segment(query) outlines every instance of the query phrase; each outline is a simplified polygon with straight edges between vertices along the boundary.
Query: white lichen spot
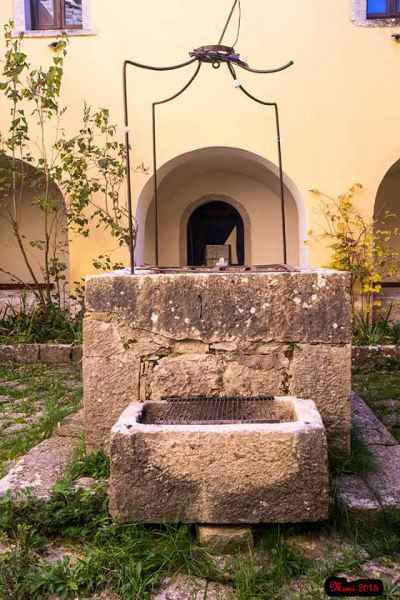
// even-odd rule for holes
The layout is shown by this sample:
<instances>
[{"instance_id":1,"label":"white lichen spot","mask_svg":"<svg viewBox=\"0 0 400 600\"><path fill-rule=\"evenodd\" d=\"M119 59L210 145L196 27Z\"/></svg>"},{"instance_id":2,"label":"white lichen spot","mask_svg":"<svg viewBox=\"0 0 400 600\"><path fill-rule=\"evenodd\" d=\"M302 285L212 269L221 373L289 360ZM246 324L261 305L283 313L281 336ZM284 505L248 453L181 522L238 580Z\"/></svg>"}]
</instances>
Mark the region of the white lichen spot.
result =
<instances>
[{"instance_id":1,"label":"white lichen spot","mask_svg":"<svg viewBox=\"0 0 400 600\"><path fill-rule=\"evenodd\" d=\"M152 313L151 318L151 322L152 320L153 324L156 324L157 323L159 319L159 315L155 314L157 313Z\"/></svg>"},{"instance_id":2,"label":"white lichen spot","mask_svg":"<svg viewBox=\"0 0 400 600\"><path fill-rule=\"evenodd\" d=\"M238 311L241 315L244 311L243 309L239 308Z\"/></svg>"},{"instance_id":3,"label":"white lichen spot","mask_svg":"<svg viewBox=\"0 0 400 600\"><path fill-rule=\"evenodd\" d=\"M268 308L270 307L270 303L264 303L262 307L264 309Z\"/></svg>"},{"instance_id":4,"label":"white lichen spot","mask_svg":"<svg viewBox=\"0 0 400 600\"><path fill-rule=\"evenodd\" d=\"M319 297L315 294L313 294L311 298L313 302L316 302L318 298Z\"/></svg>"},{"instance_id":5,"label":"white lichen spot","mask_svg":"<svg viewBox=\"0 0 400 600\"><path fill-rule=\"evenodd\" d=\"M252 314L255 314L256 312L256 310L253 306L250 310L251 315Z\"/></svg>"},{"instance_id":6,"label":"white lichen spot","mask_svg":"<svg viewBox=\"0 0 400 600\"><path fill-rule=\"evenodd\" d=\"M184 320L185 324L189 324L190 323L190 319L189 318L185 318Z\"/></svg>"},{"instance_id":7,"label":"white lichen spot","mask_svg":"<svg viewBox=\"0 0 400 600\"><path fill-rule=\"evenodd\" d=\"M171 309L172 314L173 313L175 312L175 308L173 306Z\"/></svg>"},{"instance_id":8,"label":"white lichen spot","mask_svg":"<svg viewBox=\"0 0 400 600\"><path fill-rule=\"evenodd\" d=\"M297 305L300 305L301 303L301 299L300 297L296 297L295 296L294 301Z\"/></svg>"},{"instance_id":9,"label":"white lichen spot","mask_svg":"<svg viewBox=\"0 0 400 600\"><path fill-rule=\"evenodd\" d=\"M338 328L338 324L337 323L333 323L333 328L336 329Z\"/></svg>"},{"instance_id":10,"label":"white lichen spot","mask_svg":"<svg viewBox=\"0 0 400 600\"><path fill-rule=\"evenodd\" d=\"M125 294L124 290L123 292L122 290L120 293L121 296L124 296Z\"/></svg>"}]
</instances>

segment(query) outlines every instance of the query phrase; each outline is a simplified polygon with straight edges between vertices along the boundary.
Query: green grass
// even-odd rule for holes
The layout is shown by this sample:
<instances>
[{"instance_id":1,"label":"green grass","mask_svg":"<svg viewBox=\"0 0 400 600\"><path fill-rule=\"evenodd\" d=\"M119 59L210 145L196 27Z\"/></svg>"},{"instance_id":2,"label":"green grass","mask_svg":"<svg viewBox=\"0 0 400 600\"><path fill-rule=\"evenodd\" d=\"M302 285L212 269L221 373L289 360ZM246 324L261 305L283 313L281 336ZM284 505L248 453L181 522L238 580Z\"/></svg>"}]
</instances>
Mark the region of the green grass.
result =
<instances>
[{"instance_id":1,"label":"green grass","mask_svg":"<svg viewBox=\"0 0 400 600\"><path fill-rule=\"evenodd\" d=\"M68 377L61 371L41 365L18 366L0 364L0 394L5 395L16 401L27 398L15 411L23 413L27 418L35 412L35 402L42 402L41 410L43 414L38 422L28 426L23 432L0 436L0 476L4 474L7 462L20 456L46 438L50 437L56 426L68 415L74 412L79 408L82 394L81 389L71 388L68 382ZM24 385L24 390L14 389L5 385L1 381L12 382ZM3 403L0 407L0 411L4 416L5 406ZM22 423L24 418L19 419Z\"/></svg>"},{"instance_id":2,"label":"green grass","mask_svg":"<svg viewBox=\"0 0 400 600\"><path fill-rule=\"evenodd\" d=\"M113 522L107 513L107 498L104 485L99 484L95 491L75 491L65 482L57 486L49 503L45 505L28 497L22 497L17 505L8 498L0 502L0 530L17 546L9 554L0 559L0 597L6 599L32 600L46 598L55 593L67 598L82 597L110 586L124 599L145 600L165 575L180 572L218 579L220 575L207 552L194 543L191 529L185 526L148 528L136 525L124 525ZM45 543L59 538L61 533L64 542L84 544L83 553L77 560L66 559L51 566L43 564L41 557Z\"/></svg>"},{"instance_id":3,"label":"green grass","mask_svg":"<svg viewBox=\"0 0 400 600\"><path fill-rule=\"evenodd\" d=\"M361 526L338 513L329 525L259 528L256 548L230 558L222 571L208 551L194 542L194 531L186 525L148 527L135 524L125 525L113 521L108 513L106 487L105 483L99 483L93 490L76 490L71 486L72 478L87 474L104 473L108 466L108 460L99 453L87 456L80 450L65 479L56 486L49 503L45 504L23 494L17 503L6 497L0 501L0 540L14 545L9 552L0 556L0 597L5 600L35 600L48 598L54 593L63 598L85 598L104 589L112 589L123 600L148 600L164 577L178 573L201 577L210 582L225 582L228 572L235 600L303 600L324 599L323 588L326 577L344 572L350 577L357 578L362 575L362 565L366 558L360 554L361 549L367 550L371 558L392 555L400 549L400 519L394 515L385 515L385 521L373 529ZM327 546L323 560L310 560L289 544L290 535L311 529L324 533L327 540L333 535L342 535L343 547L338 559ZM66 558L50 565L44 562L45 550L49 543L66 545L77 550L77 558ZM388 584L385 597L389 600L399 598L400 588Z\"/></svg>"},{"instance_id":4,"label":"green grass","mask_svg":"<svg viewBox=\"0 0 400 600\"><path fill-rule=\"evenodd\" d=\"M380 363L371 363L365 368L353 368L353 389L368 403L374 404L382 400L393 399L400 398L400 365L399 361L387 360Z\"/></svg>"},{"instance_id":5,"label":"green grass","mask_svg":"<svg viewBox=\"0 0 400 600\"><path fill-rule=\"evenodd\" d=\"M388 414L389 410L385 404L384 400L400 400L400 361L397 359L386 358L377 358L374 362L370 361L368 365L362 368L358 367L353 367L353 390L359 394L371 408L378 418L382 419ZM400 426L395 426L390 429L394 437L400 442Z\"/></svg>"},{"instance_id":6,"label":"green grass","mask_svg":"<svg viewBox=\"0 0 400 600\"><path fill-rule=\"evenodd\" d=\"M377 466L375 458L367 446L361 438L354 427L351 434L351 456L347 459L336 459L335 457L331 457L330 468L332 475L349 474L365 475L374 472Z\"/></svg>"}]
</instances>

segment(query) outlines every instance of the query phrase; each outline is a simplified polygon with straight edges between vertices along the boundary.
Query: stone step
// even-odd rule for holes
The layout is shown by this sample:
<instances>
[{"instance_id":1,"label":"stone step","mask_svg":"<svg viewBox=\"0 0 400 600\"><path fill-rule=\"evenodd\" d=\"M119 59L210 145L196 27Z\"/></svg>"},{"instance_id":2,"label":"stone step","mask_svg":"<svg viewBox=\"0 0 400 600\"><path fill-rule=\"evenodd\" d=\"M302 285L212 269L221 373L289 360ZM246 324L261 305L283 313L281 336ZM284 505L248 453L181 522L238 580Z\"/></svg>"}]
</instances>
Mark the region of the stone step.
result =
<instances>
[{"instance_id":1,"label":"stone step","mask_svg":"<svg viewBox=\"0 0 400 600\"><path fill-rule=\"evenodd\" d=\"M363 475L344 475L337 477L334 483L338 502L352 517L369 521L375 521L385 511L400 511L400 445L362 399L357 394L352 394L352 416L353 424L359 436L367 446L376 462L376 468L374 472Z\"/></svg>"},{"instance_id":2,"label":"stone step","mask_svg":"<svg viewBox=\"0 0 400 600\"><path fill-rule=\"evenodd\" d=\"M0 498L8 493L15 497L24 490L29 488L34 496L45 501L50 498L52 488L64 475L73 458L74 452L82 436L82 425L83 413L80 411L68 417L60 424L53 437L42 442L17 461L5 477L0 480Z\"/></svg>"}]
</instances>

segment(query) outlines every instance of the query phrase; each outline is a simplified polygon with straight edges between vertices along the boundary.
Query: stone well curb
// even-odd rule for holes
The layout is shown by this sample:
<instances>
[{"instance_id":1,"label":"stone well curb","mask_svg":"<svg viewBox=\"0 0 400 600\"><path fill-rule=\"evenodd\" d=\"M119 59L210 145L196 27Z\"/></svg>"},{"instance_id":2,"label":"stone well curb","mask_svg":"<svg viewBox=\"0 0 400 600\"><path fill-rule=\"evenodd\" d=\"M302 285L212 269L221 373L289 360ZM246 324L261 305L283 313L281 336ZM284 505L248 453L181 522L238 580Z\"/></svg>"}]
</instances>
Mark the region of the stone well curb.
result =
<instances>
[{"instance_id":1,"label":"stone well curb","mask_svg":"<svg viewBox=\"0 0 400 600\"><path fill-rule=\"evenodd\" d=\"M0 345L0 362L14 362L22 364L34 363L57 364L69 364L80 365L82 361L82 346L70 344L17 344L13 345Z\"/></svg>"}]
</instances>

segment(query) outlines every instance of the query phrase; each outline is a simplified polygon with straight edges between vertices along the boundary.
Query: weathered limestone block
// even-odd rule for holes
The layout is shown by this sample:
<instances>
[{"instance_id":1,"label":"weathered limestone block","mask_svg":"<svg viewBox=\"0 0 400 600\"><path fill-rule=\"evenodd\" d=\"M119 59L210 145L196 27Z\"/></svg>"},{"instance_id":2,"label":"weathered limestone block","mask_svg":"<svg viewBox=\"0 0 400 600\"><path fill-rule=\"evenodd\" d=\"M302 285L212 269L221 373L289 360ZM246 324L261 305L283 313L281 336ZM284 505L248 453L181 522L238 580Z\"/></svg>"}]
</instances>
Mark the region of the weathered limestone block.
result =
<instances>
[{"instance_id":1,"label":"weathered limestone block","mask_svg":"<svg viewBox=\"0 0 400 600\"><path fill-rule=\"evenodd\" d=\"M150 390L150 399L155 400L163 399L174 396L191 396L222 393L222 367L221 363L216 356L200 354L189 354L187 355L166 357L161 359L154 368L150 376L149 386Z\"/></svg>"},{"instance_id":2,"label":"weathered limestone block","mask_svg":"<svg viewBox=\"0 0 400 600\"><path fill-rule=\"evenodd\" d=\"M287 391L284 388L286 376L286 370L289 366L289 360L285 357L284 353L272 349L271 354L236 357L237 360L227 361L223 376L223 381L224 393L228 395L256 395L271 394L278 395Z\"/></svg>"},{"instance_id":3,"label":"weathered limestone block","mask_svg":"<svg viewBox=\"0 0 400 600\"><path fill-rule=\"evenodd\" d=\"M72 347L72 351L71 358L72 362L76 365L81 366L82 362L82 357L83 353L82 346L80 345L76 345Z\"/></svg>"},{"instance_id":4,"label":"weathered limestone block","mask_svg":"<svg viewBox=\"0 0 400 600\"><path fill-rule=\"evenodd\" d=\"M112 430L111 448L110 508L112 515L123 522L159 523L176 522L218 524L283 523L324 520L328 517L328 486L327 449L325 431L319 414L313 402L287 398L273 401L277 404L287 404L292 408L293 421L273 424L203 425L148 425L140 422L143 404L133 404L128 407Z\"/></svg>"},{"instance_id":5,"label":"weathered limestone block","mask_svg":"<svg viewBox=\"0 0 400 600\"><path fill-rule=\"evenodd\" d=\"M88 278L86 285L86 305L89 312L114 312L123 315L134 328L143 329L179 340L191 339L211 343L231 342L239 345L241 340L316 343L351 343L349 274L324 270L312 270L289 273L193 273L130 276L126 271Z\"/></svg>"},{"instance_id":6,"label":"weathered limestone block","mask_svg":"<svg viewBox=\"0 0 400 600\"><path fill-rule=\"evenodd\" d=\"M87 318L84 323L84 332L85 340L83 362L85 421L86 425L86 443L89 450L101 448L106 449L112 424L118 417L132 399L132 391L139 389L140 358L134 351L125 348L114 323L105 321Z\"/></svg>"},{"instance_id":7,"label":"weathered limestone block","mask_svg":"<svg viewBox=\"0 0 400 600\"><path fill-rule=\"evenodd\" d=\"M250 527L203 526L199 525L197 528L197 538L200 544L207 546L213 550L224 554L228 554L239 551L247 552L253 548L254 543L252 531Z\"/></svg>"},{"instance_id":8,"label":"weathered limestone block","mask_svg":"<svg viewBox=\"0 0 400 600\"><path fill-rule=\"evenodd\" d=\"M40 361L49 364L67 364L71 362L72 356L72 345L68 344L39 344L39 353Z\"/></svg>"},{"instance_id":9,"label":"weathered limestone block","mask_svg":"<svg viewBox=\"0 0 400 600\"><path fill-rule=\"evenodd\" d=\"M291 365L289 389L291 394L311 399L315 402L322 417L327 430L328 440L332 452L339 455L347 455L350 451L351 413L351 345L336 346L332 345L306 345L295 346Z\"/></svg>"},{"instance_id":10,"label":"weathered limestone block","mask_svg":"<svg viewBox=\"0 0 400 600\"><path fill-rule=\"evenodd\" d=\"M54 437L42 442L31 450L24 456L17 463L4 478L0 480L0 497L10 493L13 497L24 490L31 490L32 494L39 499L46 500L50 497L52 489L57 482L63 477L68 466L72 460L76 446L76 442L69 438Z\"/></svg>"},{"instance_id":11,"label":"weathered limestone block","mask_svg":"<svg viewBox=\"0 0 400 600\"><path fill-rule=\"evenodd\" d=\"M7 362L7 361L19 363L36 363L39 359L39 346L36 344L21 344L17 345L0 345L0 362Z\"/></svg>"},{"instance_id":12,"label":"weathered limestone block","mask_svg":"<svg viewBox=\"0 0 400 600\"><path fill-rule=\"evenodd\" d=\"M336 497L338 506L354 519L369 522L375 525L379 520L382 510L382 508L374 493L369 488L365 482L360 476L350 475L341 475L335 479L334 483L336 491Z\"/></svg>"}]
</instances>

